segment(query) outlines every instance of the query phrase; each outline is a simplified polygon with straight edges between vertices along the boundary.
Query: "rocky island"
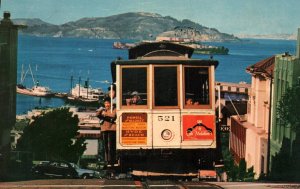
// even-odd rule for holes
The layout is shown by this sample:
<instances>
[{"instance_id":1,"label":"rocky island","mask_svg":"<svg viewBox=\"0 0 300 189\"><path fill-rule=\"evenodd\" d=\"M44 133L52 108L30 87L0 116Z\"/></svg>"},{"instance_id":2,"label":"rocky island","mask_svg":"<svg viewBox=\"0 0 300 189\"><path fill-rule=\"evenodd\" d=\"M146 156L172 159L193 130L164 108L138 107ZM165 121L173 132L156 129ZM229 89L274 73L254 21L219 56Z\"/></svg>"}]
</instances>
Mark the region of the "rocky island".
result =
<instances>
[{"instance_id":1,"label":"rocky island","mask_svg":"<svg viewBox=\"0 0 300 189\"><path fill-rule=\"evenodd\" d=\"M151 39L156 36L170 36L179 34L178 29L183 28L192 28L193 33L181 33L182 37L192 34L194 39L198 41L205 42L211 41L215 42L234 41L239 41L239 38L229 34L219 32L217 29L206 27L186 19L181 21L169 16L162 16L158 14L139 12L135 13L127 13L105 17L82 18L76 21L69 22L59 25L51 24L38 19L16 19L12 21L17 24L23 24L28 26L27 29L22 30L23 34L38 36L65 37L78 37L87 38L110 39L131 39L140 40Z\"/></svg>"}]
</instances>

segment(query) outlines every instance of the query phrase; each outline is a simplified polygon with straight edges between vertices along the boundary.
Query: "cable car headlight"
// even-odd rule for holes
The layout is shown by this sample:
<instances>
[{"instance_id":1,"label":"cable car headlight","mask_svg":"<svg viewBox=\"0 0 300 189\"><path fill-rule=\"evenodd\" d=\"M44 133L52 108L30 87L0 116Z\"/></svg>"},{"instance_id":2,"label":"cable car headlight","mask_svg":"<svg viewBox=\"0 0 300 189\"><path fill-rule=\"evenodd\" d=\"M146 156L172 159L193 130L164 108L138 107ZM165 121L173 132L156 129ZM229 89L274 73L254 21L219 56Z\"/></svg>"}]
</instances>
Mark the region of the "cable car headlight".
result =
<instances>
[{"instance_id":1,"label":"cable car headlight","mask_svg":"<svg viewBox=\"0 0 300 189\"><path fill-rule=\"evenodd\" d=\"M171 140L173 136L173 133L168 129L164 129L161 133L161 137L165 140Z\"/></svg>"}]
</instances>

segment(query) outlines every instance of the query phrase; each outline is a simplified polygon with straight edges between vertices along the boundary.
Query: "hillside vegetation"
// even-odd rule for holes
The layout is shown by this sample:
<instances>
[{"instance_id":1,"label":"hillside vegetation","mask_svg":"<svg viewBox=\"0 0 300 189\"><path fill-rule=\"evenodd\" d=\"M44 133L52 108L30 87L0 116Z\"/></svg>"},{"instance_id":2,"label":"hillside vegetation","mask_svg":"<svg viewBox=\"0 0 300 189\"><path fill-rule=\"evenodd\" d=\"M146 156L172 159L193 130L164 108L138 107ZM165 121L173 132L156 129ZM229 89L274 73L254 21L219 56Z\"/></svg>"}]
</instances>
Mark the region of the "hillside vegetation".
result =
<instances>
[{"instance_id":1,"label":"hillside vegetation","mask_svg":"<svg viewBox=\"0 0 300 189\"><path fill-rule=\"evenodd\" d=\"M153 39L157 36L182 37L188 37L200 41L235 41L240 40L236 37L225 33L220 32L216 29L206 27L186 19L181 21L178 20L169 16L164 17L158 14L138 12L140 13L127 13L105 17L85 18L60 25L56 25L45 22L39 19L16 19L12 21L17 24L24 24L28 26L28 28L21 31L22 33L31 35L40 36L65 37L79 37L88 38L111 39L134 39L138 40L145 39Z\"/></svg>"}]
</instances>

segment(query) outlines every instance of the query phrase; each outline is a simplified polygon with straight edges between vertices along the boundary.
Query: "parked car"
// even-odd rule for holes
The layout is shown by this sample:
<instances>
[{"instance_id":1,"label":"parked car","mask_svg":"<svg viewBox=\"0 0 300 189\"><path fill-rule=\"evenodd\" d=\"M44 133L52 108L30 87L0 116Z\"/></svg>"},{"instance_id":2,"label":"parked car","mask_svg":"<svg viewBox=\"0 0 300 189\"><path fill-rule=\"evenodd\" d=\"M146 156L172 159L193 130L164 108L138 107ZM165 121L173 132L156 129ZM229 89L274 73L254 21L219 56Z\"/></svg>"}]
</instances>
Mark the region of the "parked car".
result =
<instances>
[{"instance_id":1,"label":"parked car","mask_svg":"<svg viewBox=\"0 0 300 189\"><path fill-rule=\"evenodd\" d=\"M79 178L87 179L88 178L100 178L100 173L97 171L87 169L83 169L81 168L77 165L73 163L70 163L72 167L76 170Z\"/></svg>"},{"instance_id":2,"label":"parked car","mask_svg":"<svg viewBox=\"0 0 300 189\"><path fill-rule=\"evenodd\" d=\"M72 166L70 163L63 161L52 161L48 162L44 162L33 167L32 170L31 170L34 175L43 176L59 177L66 178L77 178L78 176L78 174L76 170Z\"/></svg>"}]
</instances>

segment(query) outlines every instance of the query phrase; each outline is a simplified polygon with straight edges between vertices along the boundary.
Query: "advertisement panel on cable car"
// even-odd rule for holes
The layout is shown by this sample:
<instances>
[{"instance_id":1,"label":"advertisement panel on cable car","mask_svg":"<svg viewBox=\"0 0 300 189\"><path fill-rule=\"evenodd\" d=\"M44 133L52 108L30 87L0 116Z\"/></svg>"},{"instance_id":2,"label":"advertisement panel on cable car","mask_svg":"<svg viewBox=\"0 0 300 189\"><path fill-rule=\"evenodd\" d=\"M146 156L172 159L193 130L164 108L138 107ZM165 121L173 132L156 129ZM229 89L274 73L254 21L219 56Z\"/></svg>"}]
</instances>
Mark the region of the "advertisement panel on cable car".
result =
<instances>
[{"instance_id":1,"label":"advertisement panel on cable car","mask_svg":"<svg viewBox=\"0 0 300 189\"><path fill-rule=\"evenodd\" d=\"M184 141L201 140L214 140L215 132L214 121L215 123L215 116L213 115L183 115L183 139Z\"/></svg>"}]
</instances>

